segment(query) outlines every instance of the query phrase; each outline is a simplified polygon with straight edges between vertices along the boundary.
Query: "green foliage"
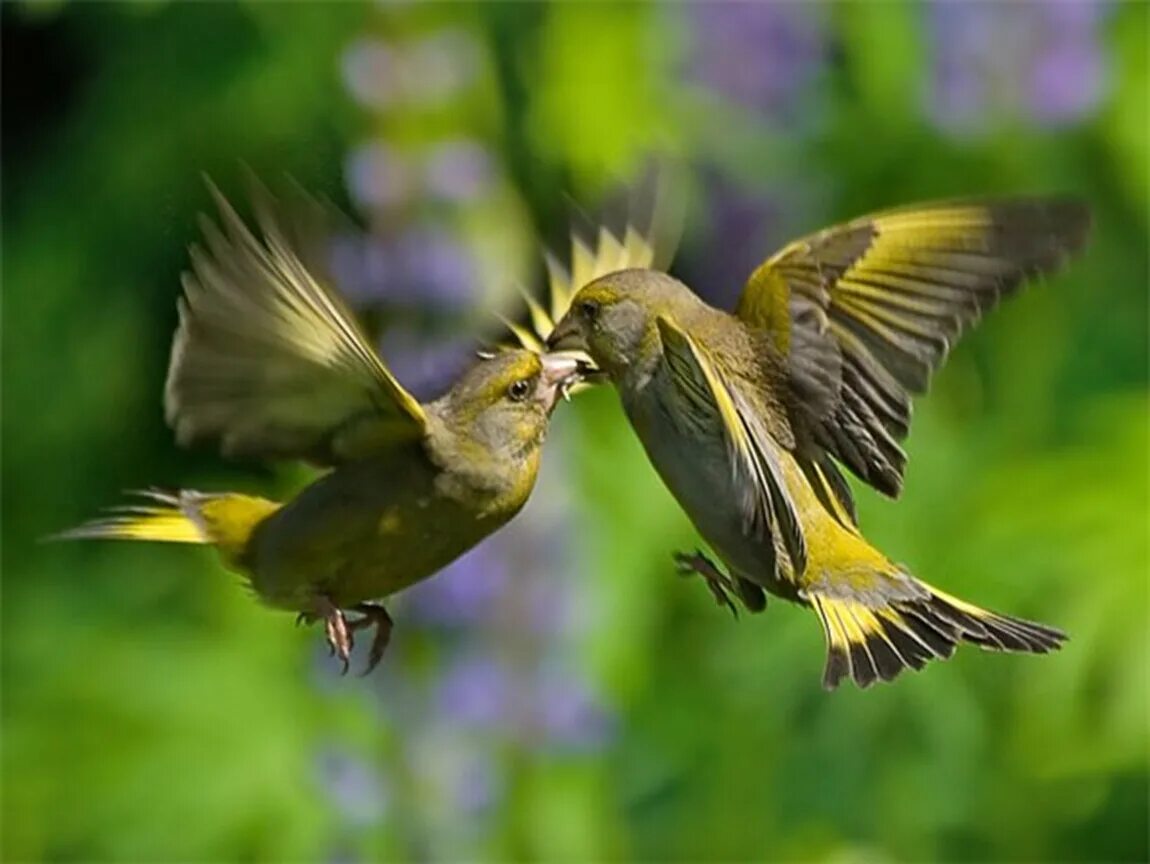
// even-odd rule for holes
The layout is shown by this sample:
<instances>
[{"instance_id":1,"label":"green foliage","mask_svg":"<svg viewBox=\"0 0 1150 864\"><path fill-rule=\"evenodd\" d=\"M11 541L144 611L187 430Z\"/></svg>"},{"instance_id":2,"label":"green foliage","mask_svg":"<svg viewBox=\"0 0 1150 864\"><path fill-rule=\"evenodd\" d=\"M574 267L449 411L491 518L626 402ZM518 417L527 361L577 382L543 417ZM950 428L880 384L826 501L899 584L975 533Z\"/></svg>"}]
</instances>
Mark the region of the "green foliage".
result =
<instances>
[{"instance_id":1,"label":"green foliage","mask_svg":"<svg viewBox=\"0 0 1150 864\"><path fill-rule=\"evenodd\" d=\"M1050 658L988 656L973 649L888 687L821 692L822 639L813 615L780 602L734 623L699 584L675 577L669 554L698 540L646 462L609 391L591 393L556 418L568 436L580 594L588 623L578 658L615 710L614 732L599 749L548 754L510 737L487 747L506 772L502 796L473 831L436 787L429 747L412 754L407 736L441 721L389 703L391 676L334 682L316 668L316 634L256 605L207 555L183 549L38 544L37 538L86 518L126 487L161 484L271 491L288 480L175 450L158 409L175 296L196 210L208 206L199 171L237 189L241 159L269 178L286 169L309 187L330 193L359 120L339 80L340 53L372 20L373 10L352 4L245 4L29 6L27 27L53 26L86 71L67 106L4 163L2 766L1 857L7 861L455 859L484 860L1147 860L1149 497L1146 5L1118 4L1104 30L1109 94L1094 116L1071 126L1037 127L1018 119L965 139L943 135L924 118L922 91L931 57L923 18L906 5L847 4L824 15L843 56L805 84L798 131L735 111L678 82L691 30L660 6L559 4L515 17L498 4L439 8L435 14L492 39L501 80L503 152L515 174L554 184L520 191L546 225L566 219L565 175L579 188L622 170L649 141L701 155L778 205L780 216L756 256L792 234L877 206L961 193L1067 190L1089 198L1098 218L1091 250L1063 276L1032 288L967 337L916 412L906 493L896 504L859 491L867 535L918 575L968 600L1064 627L1073 638ZM348 816L323 779L329 752L351 753L387 777L388 791L369 825ZM684 270L739 251L706 242L688 235ZM442 670L420 652L406 673L431 685Z\"/></svg>"}]
</instances>

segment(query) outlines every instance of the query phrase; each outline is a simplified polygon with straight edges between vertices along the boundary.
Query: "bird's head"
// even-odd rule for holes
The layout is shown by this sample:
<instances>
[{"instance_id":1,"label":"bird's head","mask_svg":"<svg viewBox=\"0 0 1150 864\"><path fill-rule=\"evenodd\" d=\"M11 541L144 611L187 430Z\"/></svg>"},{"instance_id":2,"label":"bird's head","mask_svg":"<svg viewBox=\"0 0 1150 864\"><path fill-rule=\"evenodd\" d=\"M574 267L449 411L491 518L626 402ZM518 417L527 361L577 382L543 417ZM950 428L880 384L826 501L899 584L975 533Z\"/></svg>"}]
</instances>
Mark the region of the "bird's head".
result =
<instances>
[{"instance_id":1,"label":"bird's head","mask_svg":"<svg viewBox=\"0 0 1150 864\"><path fill-rule=\"evenodd\" d=\"M683 309L699 305L700 301L688 287L665 273L644 269L632 269L614 272L589 283L575 294L568 311L557 324L546 344L551 351L585 351L598 367L615 380L657 359L660 345L656 322L659 315L675 319Z\"/></svg>"},{"instance_id":2,"label":"bird's head","mask_svg":"<svg viewBox=\"0 0 1150 864\"><path fill-rule=\"evenodd\" d=\"M478 455L482 453L496 458L520 456L542 444L551 413L559 400L578 380L581 366L575 358L559 355L540 355L532 351L516 349L485 355L461 377L448 393L431 405L432 411L442 422L445 432Z\"/></svg>"}]
</instances>

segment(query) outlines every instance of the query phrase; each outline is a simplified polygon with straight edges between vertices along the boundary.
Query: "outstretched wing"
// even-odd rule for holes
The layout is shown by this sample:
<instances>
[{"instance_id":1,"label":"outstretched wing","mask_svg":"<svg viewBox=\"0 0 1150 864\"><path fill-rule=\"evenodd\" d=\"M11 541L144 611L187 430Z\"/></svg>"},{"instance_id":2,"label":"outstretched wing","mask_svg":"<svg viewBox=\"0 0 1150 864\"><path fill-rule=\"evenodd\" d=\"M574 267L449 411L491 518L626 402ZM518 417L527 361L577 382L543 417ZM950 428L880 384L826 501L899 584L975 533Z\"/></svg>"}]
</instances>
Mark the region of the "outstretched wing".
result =
<instances>
[{"instance_id":1,"label":"outstretched wing","mask_svg":"<svg viewBox=\"0 0 1150 864\"><path fill-rule=\"evenodd\" d=\"M688 407L681 414L684 420L699 423L701 438L717 426L721 428L727 441L737 486L744 494L740 502L746 529L758 537L781 536L797 576L805 569L807 554L804 535L775 453L775 445L760 418L760 412L750 405L739 390L730 386L721 369L698 343L668 319L661 316L656 319L670 376Z\"/></svg>"},{"instance_id":2,"label":"outstretched wing","mask_svg":"<svg viewBox=\"0 0 1150 864\"><path fill-rule=\"evenodd\" d=\"M165 392L165 412L181 443L215 439L226 454L281 458L304 458L324 464L339 463L392 441L420 437L426 428L423 409L389 372L338 295L311 272L273 214L272 199L261 189L256 194L257 220L261 236L257 238L213 185L209 185L220 212L223 229L205 217L202 221L204 246L191 248L192 269L184 275L179 327L175 336Z\"/></svg>"},{"instance_id":3,"label":"outstretched wing","mask_svg":"<svg viewBox=\"0 0 1150 864\"><path fill-rule=\"evenodd\" d=\"M767 329L788 360L793 410L792 420L815 444L834 455L863 480L892 497L900 493L906 457L899 444L909 431L912 395L922 393L960 335L1000 300L1033 276L1051 273L1084 244L1090 225L1089 211L1080 201L1053 199L945 201L875 214L812 235L790 244L758 268L746 283L736 314L745 322Z\"/></svg>"}]
</instances>

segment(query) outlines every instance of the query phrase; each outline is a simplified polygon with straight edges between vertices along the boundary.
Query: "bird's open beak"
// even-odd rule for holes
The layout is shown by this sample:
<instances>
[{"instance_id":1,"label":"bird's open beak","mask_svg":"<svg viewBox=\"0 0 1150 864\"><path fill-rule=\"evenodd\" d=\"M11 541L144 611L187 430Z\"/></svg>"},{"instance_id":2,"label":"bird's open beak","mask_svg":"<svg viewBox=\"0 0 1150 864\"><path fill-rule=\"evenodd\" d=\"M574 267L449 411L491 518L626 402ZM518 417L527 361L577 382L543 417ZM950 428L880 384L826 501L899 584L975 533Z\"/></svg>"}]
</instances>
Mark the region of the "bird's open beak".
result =
<instances>
[{"instance_id":1,"label":"bird's open beak","mask_svg":"<svg viewBox=\"0 0 1150 864\"><path fill-rule=\"evenodd\" d=\"M547 353L541 356L542 369L539 379L539 388L538 397L548 411L552 410L561 397L566 398L570 389L580 381L584 363L576 355Z\"/></svg>"},{"instance_id":2,"label":"bird's open beak","mask_svg":"<svg viewBox=\"0 0 1150 864\"><path fill-rule=\"evenodd\" d=\"M565 316L556 326L547 339L547 348L551 351L586 351L586 344L582 334L579 329L577 321L570 316Z\"/></svg>"}]
</instances>

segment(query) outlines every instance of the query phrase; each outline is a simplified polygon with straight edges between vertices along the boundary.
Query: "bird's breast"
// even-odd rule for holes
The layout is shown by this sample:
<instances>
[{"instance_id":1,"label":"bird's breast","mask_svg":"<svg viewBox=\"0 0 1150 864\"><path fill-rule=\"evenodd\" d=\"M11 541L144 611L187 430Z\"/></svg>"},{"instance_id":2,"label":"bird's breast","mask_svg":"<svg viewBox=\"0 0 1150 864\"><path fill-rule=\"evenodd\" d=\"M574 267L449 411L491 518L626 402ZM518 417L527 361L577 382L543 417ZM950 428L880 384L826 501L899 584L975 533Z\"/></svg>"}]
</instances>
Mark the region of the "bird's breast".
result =
<instances>
[{"instance_id":1,"label":"bird's breast","mask_svg":"<svg viewBox=\"0 0 1150 864\"><path fill-rule=\"evenodd\" d=\"M325 595L340 607L387 596L436 573L508 520L515 510L508 504L497 506L488 499L475 499L445 480L443 473L427 463L390 460L347 465L311 484L267 522L253 542L251 565L253 586L265 601L284 608L306 609L316 595Z\"/></svg>"},{"instance_id":2,"label":"bird's breast","mask_svg":"<svg viewBox=\"0 0 1150 864\"><path fill-rule=\"evenodd\" d=\"M758 539L746 535L740 506L741 496L724 431L719 424L689 411L665 376L657 373L646 388L631 397L624 397L624 408L656 472L708 544L733 568L752 579L758 570L772 571L773 551L770 538Z\"/></svg>"}]
</instances>

